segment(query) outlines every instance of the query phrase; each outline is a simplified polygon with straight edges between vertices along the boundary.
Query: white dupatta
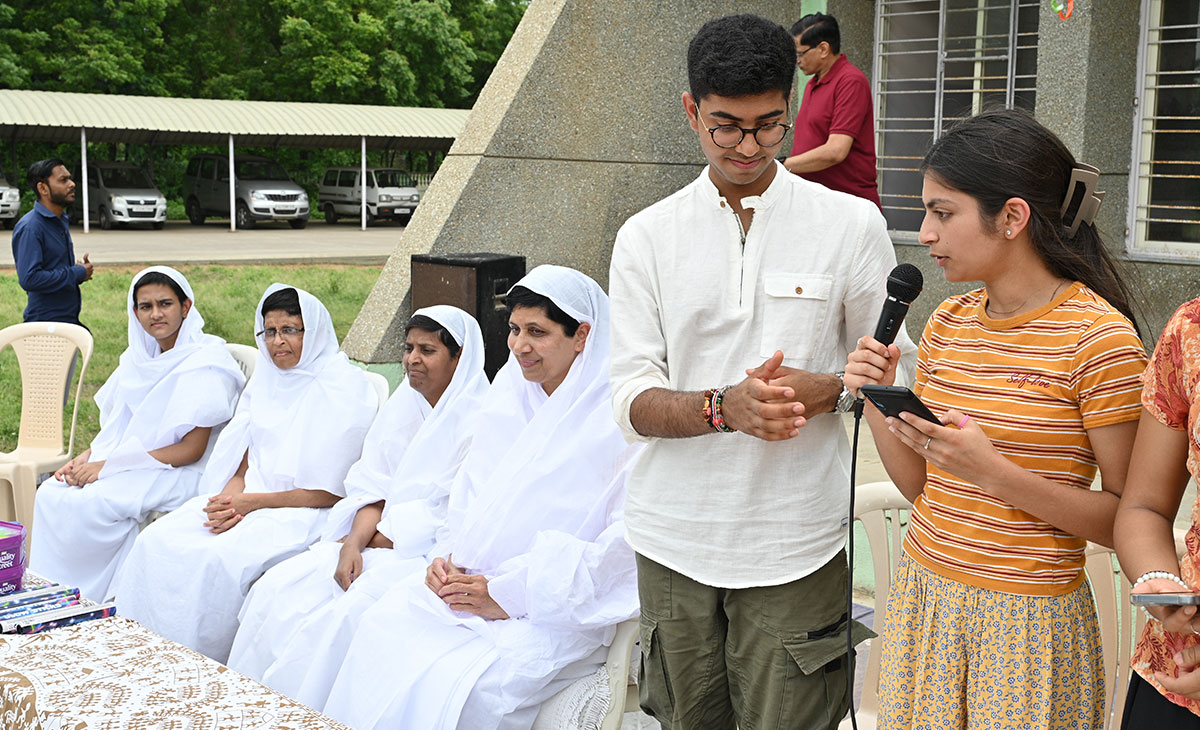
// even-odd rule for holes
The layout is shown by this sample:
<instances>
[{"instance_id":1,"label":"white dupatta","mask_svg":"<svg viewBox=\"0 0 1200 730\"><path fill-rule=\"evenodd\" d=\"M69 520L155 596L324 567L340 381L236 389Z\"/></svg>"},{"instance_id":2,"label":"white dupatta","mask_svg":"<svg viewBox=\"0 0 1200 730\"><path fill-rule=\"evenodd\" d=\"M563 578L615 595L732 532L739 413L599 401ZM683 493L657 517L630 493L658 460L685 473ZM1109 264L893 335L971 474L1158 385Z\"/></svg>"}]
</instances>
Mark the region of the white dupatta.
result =
<instances>
[{"instance_id":1,"label":"white dupatta","mask_svg":"<svg viewBox=\"0 0 1200 730\"><path fill-rule=\"evenodd\" d=\"M614 479L628 458L627 446L612 417L609 378L609 298L595 281L573 269L543 264L516 284L547 297L574 320L591 324L583 351L576 357L564 381L547 397L541 385L525 380L513 355L496 376L475 429L471 450L452 489L444 543L457 564L474 572L492 575L503 562L528 552L541 532L552 531L591 541L610 525L614 503L620 505L622 482Z\"/></svg>"},{"instance_id":2,"label":"white dupatta","mask_svg":"<svg viewBox=\"0 0 1200 730\"><path fill-rule=\"evenodd\" d=\"M477 414L489 386L484 370L484 346L480 327L473 317L455 306L439 305L419 309L413 314L427 316L442 325L461 348L455 372L436 406L431 408L426 398L411 387L407 378L397 387L366 436L362 458L349 470L345 482L347 496L332 508L323 538L334 541L348 534L357 511L367 504L387 501L378 530L394 542L393 548L405 555L424 555L432 545L436 530L444 520L447 496L451 484L470 443L470 422Z\"/></svg>"},{"instance_id":3,"label":"white dupatta","mask_svg":"<svg viewBox=\"0 0 1200 730\"><path fill-rule=\"evenodd\" d=\"M344 497L343 483L347 470L360 456L363 439L377 411L378 396L364 374L340 352L329 312L317 298L302 289L276 283L267 288L255 311L255 333L263 329L262 303L270 295L281 289L294 288L298 295L305 330L300 362L291 369L281 369L274 364L266 344L256 336L259 356L254 375L243 394L234 417L219 438L200 486L200 494L220 493L240 465L243 454L249 450L249 466L246 476L246 493L283 491L297 488L327 491Z\"/></svg>"},{"instance_id":4,"label":"white dupatta","mask_svg":"<svg viewBox=\"0 0 1200 730\"><path fill-rule=\"evenodd\" d=\"M127 349L120 355L119 365L95 396L100 412L101 431L91 444L91 461L106 461L101 477L136 468L170 469L169 465L154 459L147 452L178 443L187 433L196 428L220 426L231 418L238 395L245 382L242 372L225 347L224 339L203 333L204 321L189 283L181 273L171 267L153 266L139 272L132 278L127 299ZM162 273L177 283L193 306L181 324L175 345L164 353L155 339L144 330L136 315L134 293L137 282L150 272ZM212 376L200 381L185 377L207 369Z\"/></svg>"}]
</instances>

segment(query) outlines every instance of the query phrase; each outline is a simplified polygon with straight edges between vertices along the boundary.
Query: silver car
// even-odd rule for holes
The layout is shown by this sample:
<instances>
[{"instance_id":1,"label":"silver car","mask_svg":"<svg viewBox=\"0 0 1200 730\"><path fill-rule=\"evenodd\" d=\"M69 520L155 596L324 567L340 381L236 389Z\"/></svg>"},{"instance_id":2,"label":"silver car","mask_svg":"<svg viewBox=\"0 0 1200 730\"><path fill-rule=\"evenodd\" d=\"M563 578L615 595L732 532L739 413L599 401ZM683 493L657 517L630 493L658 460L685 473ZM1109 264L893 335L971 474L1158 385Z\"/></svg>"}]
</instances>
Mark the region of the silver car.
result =
<instances>
[{"instance_id":1,"label":"silver car","mask_svg":"<svg viewBox=\"0 0 1200 730\"><path fill-rule=\"evenodd\" d=\"M108 230L118 224L149 223L157 231L164 227L167 215L166 200L145 171L132 163L122 162L95 162L89 164L87 173L89 218L97 221L102 229ZM82 204L82 189L77 191L77 202Z\"/></svg>"},{"instance_id":2,"label":"silver car","mask_svg":"<svg viewBox=\"0 0 1200 730\"><path fill-rule=\"evenodd\" d=\"M234 173L235 220L238 228L252 228L257 221L273 220L286 221L295 229L305 228L309 218L309 199L304 189L290 178L282 166L267 158L247 155L234 157ZM188 219L194 226L203 224L207 216L230 216L228 156L202 153L191 158L183 178L183 191Z\"/></svg>"},{"instance_id":3,"label":"silver car","mask_svg":"<svg viewBox=\"0 0 1200 730\"><path fill-rule=\"evenodd\" d=\"M0 168L0 225L7 229L12 229L19 216L20 196L18 188L7 180L4 171Z\"/></svg>"}]
</instances>

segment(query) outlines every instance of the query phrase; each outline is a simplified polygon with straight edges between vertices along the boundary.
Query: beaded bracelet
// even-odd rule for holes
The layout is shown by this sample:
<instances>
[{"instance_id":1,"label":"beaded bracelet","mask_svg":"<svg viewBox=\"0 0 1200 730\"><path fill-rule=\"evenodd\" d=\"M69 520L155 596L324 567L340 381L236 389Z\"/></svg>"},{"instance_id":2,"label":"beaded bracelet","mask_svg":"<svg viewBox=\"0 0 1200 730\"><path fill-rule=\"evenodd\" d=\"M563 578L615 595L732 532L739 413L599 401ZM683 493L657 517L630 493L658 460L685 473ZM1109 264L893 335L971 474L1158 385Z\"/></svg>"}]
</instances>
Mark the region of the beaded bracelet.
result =
<instances>
[{"instance_id":1,"label":"beaded bracelet","mask_svg":"<svg viewBox=\"0 0 1200 730\"><path fill-rule=\"evenodd\" d=\"M1165 571L1148 571L1137 578L1133 585L1135 587L1144 583L1150 580L1159 579L1163 579L1172 581L1178 584L1188 591L1192 588L1180 577L1172 573ZM1157 617L1150 614L1144 605L1139 607L1148 618L1157 621Z\"/></svg>"},{"instance_id":2,"label":"beaded bracelet","mask_svg":"<svg viewBox=\"0 0 1200 730\"><path fill-rule=\"evenodd\" d=\"M713 427L713 411L712 402L716 389L709 389L704 392L704 403L702 411L702 415L706 423L711 427Z\"/></svg>"},{"instance_id":3,"label":"beaded bracelet","mask_svg":"<svg viewBox=\"0 0 1200 730\"><path fill-rule=\"evenodd\" d=\"M726 423L722 412L722 406L724 395L731 386L726 385L715 390L712 399L712 415L711 424L713 428L721 432L728 433L732 433L737 431Z\"/></svg>"}]
</instances>

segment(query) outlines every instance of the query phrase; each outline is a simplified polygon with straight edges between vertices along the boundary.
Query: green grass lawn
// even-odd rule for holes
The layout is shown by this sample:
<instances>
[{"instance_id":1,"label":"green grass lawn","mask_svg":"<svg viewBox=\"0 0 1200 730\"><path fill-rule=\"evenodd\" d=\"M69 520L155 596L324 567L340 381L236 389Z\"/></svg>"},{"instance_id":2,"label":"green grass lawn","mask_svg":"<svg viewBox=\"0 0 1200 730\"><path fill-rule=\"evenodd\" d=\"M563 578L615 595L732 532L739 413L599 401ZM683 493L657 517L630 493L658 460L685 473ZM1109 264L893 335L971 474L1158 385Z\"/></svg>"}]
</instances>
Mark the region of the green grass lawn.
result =
<instances>
[{"instance_id":1,"label":"green grass lawn","mask_svg":"<svg viewBox=\"0 0 1200 730\"><path fill-rule=\"evenodd\" d=\"M254 310L267 285L279 280L306 290L318 297L329 309L340 342L344 337L379 275L380 267L319 265L297 266L179 266L191 285L196 297L196 305L206 321L205 331L231 342L253 345ZM76 453L86 447L99 431L99 411L92 397L114 370L127 343L126 298L131 277L142 267L118 268L98 268L94 279L82 285L82 319L95 337L95 349L85 377L76 438ZM11 451L16 445L20 415L20 376L14 352L8 347L0 355L0 451ZM13 270L0 271L0 328L21 322L26 299ZM64 419L64 433L70 433L70 403Z\"/></svg>"}]
</instances>

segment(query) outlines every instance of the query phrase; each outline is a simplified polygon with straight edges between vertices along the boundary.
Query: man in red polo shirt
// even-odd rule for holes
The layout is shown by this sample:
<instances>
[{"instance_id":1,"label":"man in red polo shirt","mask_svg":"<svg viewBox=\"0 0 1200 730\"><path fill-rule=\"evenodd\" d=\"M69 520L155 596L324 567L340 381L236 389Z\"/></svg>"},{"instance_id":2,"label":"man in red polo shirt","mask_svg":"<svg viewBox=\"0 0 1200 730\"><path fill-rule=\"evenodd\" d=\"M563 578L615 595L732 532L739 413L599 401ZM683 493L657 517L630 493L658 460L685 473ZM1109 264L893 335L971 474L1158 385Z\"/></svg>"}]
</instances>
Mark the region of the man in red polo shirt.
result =
<instances>
[{"instance_id":1,"label":"man in red polo shirt","mask_svg":"<svg viewBox=\"0 0 1200 730\"><path fill-rule=\"evenodd\" d=\"M845 192L867 199L880 206L876 180L876 163L871 86L866 76L840 53L840 32L836 19L829 14L815 13L803 17L790 29L796 45L797 64L802 72L810 76L796 120L792 153L783 163L788 170L834 190Z\"/></svg>"}]
</instances>

